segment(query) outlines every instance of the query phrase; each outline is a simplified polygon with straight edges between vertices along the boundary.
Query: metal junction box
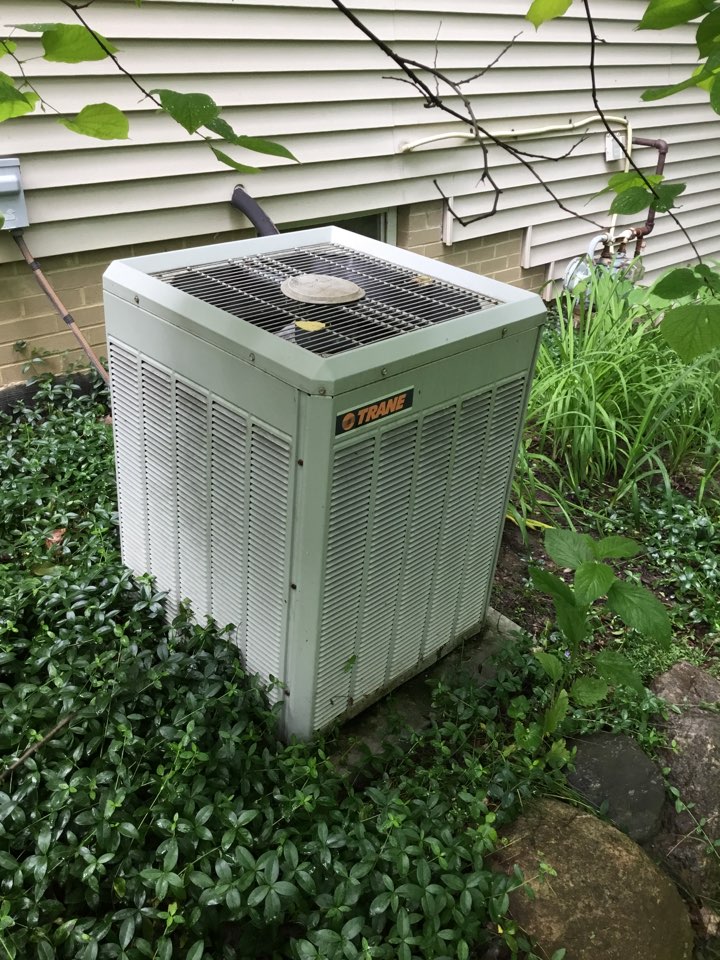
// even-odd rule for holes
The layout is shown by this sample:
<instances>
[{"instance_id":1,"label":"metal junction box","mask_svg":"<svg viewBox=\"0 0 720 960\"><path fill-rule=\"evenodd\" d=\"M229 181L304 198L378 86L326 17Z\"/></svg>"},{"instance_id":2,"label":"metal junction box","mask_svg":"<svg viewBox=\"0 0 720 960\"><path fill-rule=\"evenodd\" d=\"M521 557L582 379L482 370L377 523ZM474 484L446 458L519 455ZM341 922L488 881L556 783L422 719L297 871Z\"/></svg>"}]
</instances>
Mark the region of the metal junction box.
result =
<instances>
[{"instance_id":1,"label":"metal junction box","mask_svg":"<svg viewBox=\"0 0 720 960\"><path fill-rule=\"evenodd\" d=\"M197 617L234 625L234 636L249 669L280 681L273 695L284 700L284 732L304 737L354 713L479 629L485 616L544 311L538 296L332 227L115 261L104 276L123 560L136 572L151 572L168 595L169 614L187 597Z\"/></svg>"}]
</instances>

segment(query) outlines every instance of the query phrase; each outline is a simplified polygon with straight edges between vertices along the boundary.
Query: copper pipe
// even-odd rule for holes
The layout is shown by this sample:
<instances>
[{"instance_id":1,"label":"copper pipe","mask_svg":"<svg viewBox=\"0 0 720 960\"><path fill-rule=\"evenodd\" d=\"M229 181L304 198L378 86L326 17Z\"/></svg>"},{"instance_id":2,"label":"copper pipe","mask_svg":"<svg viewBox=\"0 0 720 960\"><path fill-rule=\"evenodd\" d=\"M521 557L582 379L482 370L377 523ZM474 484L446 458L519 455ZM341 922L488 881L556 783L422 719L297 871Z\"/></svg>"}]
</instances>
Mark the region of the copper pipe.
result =
<instances>
[{"instance_id":1,"label":"copper pipe","mask_svg":"<svg viewBox=\"0 0 720 960\"><path fill-rule=\"evenodd\" d=\"M56 311L69 328L92 365L103 379L105 383L109 385L109 375L103 366L80 330L71 314L66 309L42 271L40 265L30 252L25 242L21 231L11 231L11 234L23 257L32 270L39 286L48 298Z\"/></svg>"},{"instance_id":2,"label":"copper pipe","mask_svg":"<svg viewBox=\"0 0 720 960\"><path fill-rule=\"evenodd\" d=\"M660 139L653 140L639 137L632 137L632 145L651 147L658 151L658 158L655 173L661 175L664 171L666 158L668 153L669 147L668 143L664 140ZM651 207L648 212L648 216L644 225L633 229L636 238L635 257L639 256L641 252L644 238L650 234L654 228L656 215L656 211Z\"/></svg>"}]
</instances>

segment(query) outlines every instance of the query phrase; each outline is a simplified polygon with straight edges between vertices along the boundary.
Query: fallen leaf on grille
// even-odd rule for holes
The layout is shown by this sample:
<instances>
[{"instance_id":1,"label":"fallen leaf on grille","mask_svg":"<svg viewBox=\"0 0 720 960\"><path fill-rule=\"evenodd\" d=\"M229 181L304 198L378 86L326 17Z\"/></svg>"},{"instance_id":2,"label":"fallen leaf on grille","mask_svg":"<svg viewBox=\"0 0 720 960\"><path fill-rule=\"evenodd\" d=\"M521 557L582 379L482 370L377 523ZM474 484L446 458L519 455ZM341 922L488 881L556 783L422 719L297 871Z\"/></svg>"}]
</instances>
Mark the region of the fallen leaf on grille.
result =
<instances>
[{"instance_id":1,"label":"fallen leaf on grille","mask_svg":"<svg viewBox=\"0 0 720 960\"><path fill-rule=\"evenodd\" d=\"M413 277L413 281L419 285L427 285L433 283L433 278L429 276L425 275L417 275Z\"/></svg>"},{"instance_id":2,"label":"fallen leaf on grille","mask_svg":"<svg viewBox=\"0 0 720 960\"><path fill-rule=\"evenodd\" d=\"M295 321L295 326L304 331L311 332L316 332L326 328L326 324L320 321L304 320Z\"/></svg>"}]
</instances>

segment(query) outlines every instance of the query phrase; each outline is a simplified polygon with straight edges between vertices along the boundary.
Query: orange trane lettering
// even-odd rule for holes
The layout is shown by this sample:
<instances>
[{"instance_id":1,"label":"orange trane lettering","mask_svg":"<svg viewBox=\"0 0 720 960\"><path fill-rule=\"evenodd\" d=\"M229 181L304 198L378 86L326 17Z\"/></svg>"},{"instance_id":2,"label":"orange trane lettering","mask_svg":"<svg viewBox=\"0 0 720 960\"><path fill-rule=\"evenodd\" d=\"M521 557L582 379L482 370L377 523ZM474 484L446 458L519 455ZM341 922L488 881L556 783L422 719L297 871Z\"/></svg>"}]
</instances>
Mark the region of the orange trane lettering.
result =
<instances>
[{"instance_id":1,"label":"orange trane lettering","mask_svg":"<svg viewBox=\"0 0 720 960\"><path fill-rule=\"evenodd\" d=\"M346 432L353 429L370 423L402 410L413 405L414 390L411 389L383 399L375 403L371 404L338 414L336 422L336 433Z\"/></svg>"}]
</instances>

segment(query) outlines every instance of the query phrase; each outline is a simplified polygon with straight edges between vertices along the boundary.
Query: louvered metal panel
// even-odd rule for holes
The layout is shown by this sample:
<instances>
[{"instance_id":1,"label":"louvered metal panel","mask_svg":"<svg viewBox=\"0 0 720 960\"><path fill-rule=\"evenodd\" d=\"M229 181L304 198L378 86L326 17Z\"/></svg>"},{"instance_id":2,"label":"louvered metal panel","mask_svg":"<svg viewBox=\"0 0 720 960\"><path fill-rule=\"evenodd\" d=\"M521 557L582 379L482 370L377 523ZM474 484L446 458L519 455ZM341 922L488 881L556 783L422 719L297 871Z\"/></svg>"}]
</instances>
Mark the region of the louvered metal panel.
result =
<instances>
[{"instance_id":1,"label":"louvered metal panel","mask_svg":"<svg viewBox=\"0 0 720 960\"><path fill-rule=\"evenodd\" d=\"M369 437L363 441L338 449L334 460L330 495L326 566L322 601L321 628L318 654L315 716L317 725L324 725L346 709L350 692L351 675L361 609L361 591L358 587L362 582L367 543L371 488L375 451L375 437Z\"/></svg>"},{"instance_id":2,"label":"louvered metal panel","mask_svg":"<svg viewBox=\"0 0 720 960\"><path fill-rule=\"evenodd\" d=\"M492 574L504 517L504 513L521 420L527 378L521 377L497 387L494 392L491 422L479 486L480 497L474 519L462 586L462 596L455 631L458 635L476 624L486 608Z\"/></svg>"},{"instance_id":3,"label":"louvered metal panel","mask_svg":"<svg viewBox=\"0 0 720 960\"><path fill-rule=\"evenodd\" d=\"M484 489L478 481L483 455L486 447L492 394L489 390L462 402L456 420L451 474L432 590L430 611L427 618L423 646L423 658L452 641L454 622L461 593L462 575L473 516L477 508L478 498L484 495Z\"/></svg>"},{"instance_id":4,"label":"louvered metal panel","mask_svg":"<svg viewBox=\"0 0 720 960\"><path fill-rule=\"evenodd\" d=\"M247 482L246 475L247 453L247 418L240 412L214 398L211 405L210 501L211 505L211 527L210 546L212 613L219 625L234 624L235 628L234 637L242 652L246 654L247 542Z\"/></svg>"},{"instance_id":5,"label":"louvered metal panel","mask_svg":"<svg viewBox=\"0 0 720 960\"><path fill-rule=\"evenodd\" d=\"M179 599L189 599L195 611L210 610L210 581L209 570L210 548L210 527L209 468L208 393L176 378L174 415L177 480L177 494Z\"/></svg>"},{"instance_id":6,"label":"louvered metal panel","mask_svg":"<svg viewBox=\"0 0 720 960\"><path fill-rule=\"evenodd\" d=\"M250 429L248 488L248 516L246 654L248 663L263 676L283 679L283 660L288 596L290 587L288 573L289 539L288 515L290 491L290 445L287 439L274 435L255 422ZM280 695L276 689L273 698Z\"/></svg>"},{"instance_id":7,"label":"louvered metal panel","mask_svg":"<svg viewBox=\"0 0 720 960\"><path fill-rule=\"evenodd\" d=\"M115 453L117 468L118 507L120 520L120 535L123 560L128 565L139 570L147 569L148 560L147 550L145 482L141 396L138 353L111 340L108 349L110 363Z\"/></svg>"}]
</instances>

